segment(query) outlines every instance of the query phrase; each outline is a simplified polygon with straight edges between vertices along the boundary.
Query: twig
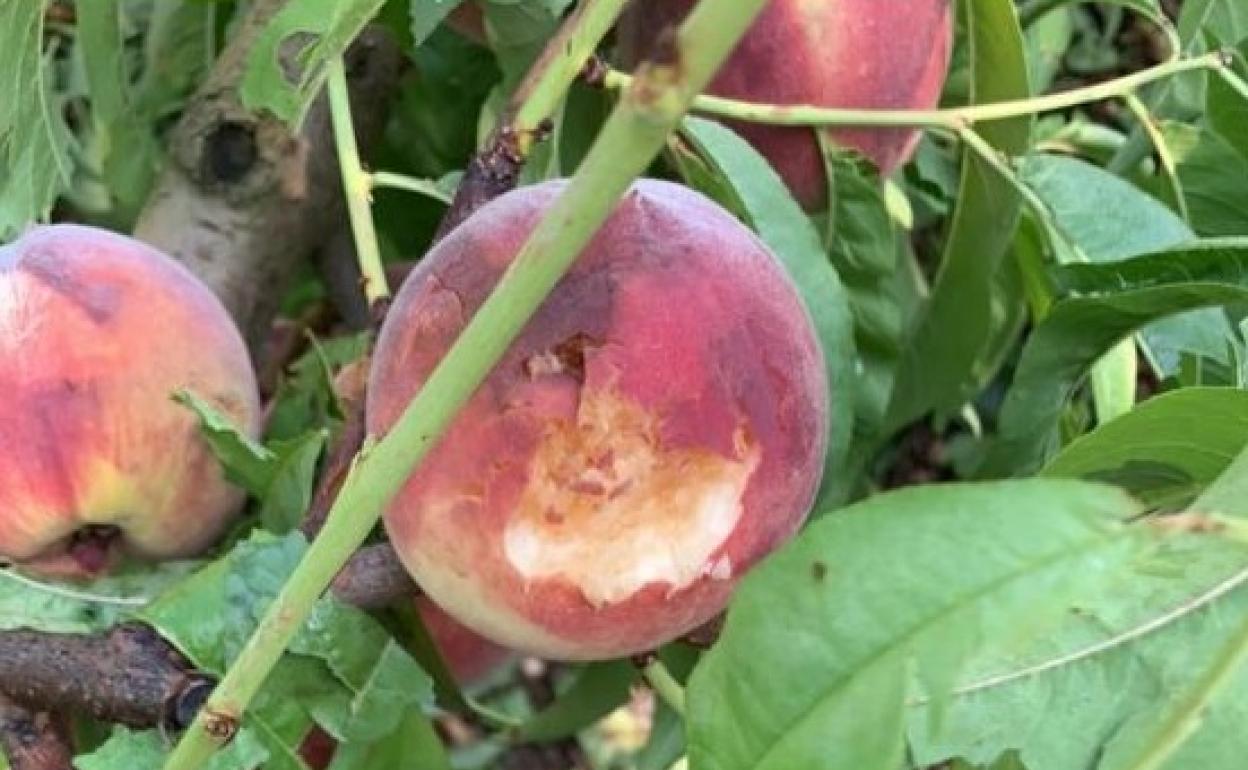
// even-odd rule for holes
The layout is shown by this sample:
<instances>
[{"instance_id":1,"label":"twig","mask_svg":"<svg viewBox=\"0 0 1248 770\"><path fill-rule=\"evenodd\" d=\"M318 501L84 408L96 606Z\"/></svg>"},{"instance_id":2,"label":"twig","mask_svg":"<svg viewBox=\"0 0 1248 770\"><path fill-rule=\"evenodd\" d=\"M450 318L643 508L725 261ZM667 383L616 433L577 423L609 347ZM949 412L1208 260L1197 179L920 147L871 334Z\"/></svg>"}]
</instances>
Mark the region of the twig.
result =
<instances>
[{"instance_id":1,"label":"twig","mask_svg":"<svg viewBox=\"0 0 1248 770\"><path fill-rule=\"evenodd\" d=\"M188 662L152 629L140 624L124 624L103 635L58 635L24 630L0 632L0 692L24 706L42 711L81 712L100 720L136 727L162 726L176 730L185 726L213 682L210 678L194 673Z\"/></svg>"},{"instance_id":2,"label":"twig","mask_svg":"<svg viewBox=\"0 0 1248 770\"><path fill-rule=\"evenodd\" d=\"M56 715L30 710L0 694L0 746L11 770L72 770L73 747L71 739L64 721Z\"/></svg>"},{"instance_id":3,"label":"twig","mask_svg":"<svg viewBox=\"0 0 1248 770\"><path fill-rule=\"evenodd\" d=\"M439 226L434 240L439 240L486 203L515 187L533 145L545 137L551 127L549 122L569 88L589 62L598 44L611 28L627 4L627 0L584 0L562 24L559 31L549 42L512 97L501 126L470 161L450 206Z\"/></svg>"},{"instance_id":4,"label":"twig","mask_svg":"<svg viewBox=\"0 0 1248 770\"><path fill-rule=\"evenodd\" d=\"M336 58L329 64L327 89L340 172L365 296L370 308L387 299L390 295L371 212L370 183L368 175L362 167L353 124L346 74L342 58Z\"/></svg>"},{"instance_id":5,"label":"twig","mask_svg":"<svg viewBox=\"0 0 1248 770\"><path fill-rule=\"evenodd\" d=\"M972 124L1061 110L1131 94L1148 84L1188 72L1203 70L1220 71L1229 66L1228 55L1222 51L1196 57L1176 60L1098 84L1028 99L933 110L874 110L829 108L806 105L772 105L703 95L694 100L693 111L743 121L785 126L849 126L939 128L956 131ZM611 69L600 78L606 88L623 89L631 87L633 76Z\"/></svg>"}]
</instances>

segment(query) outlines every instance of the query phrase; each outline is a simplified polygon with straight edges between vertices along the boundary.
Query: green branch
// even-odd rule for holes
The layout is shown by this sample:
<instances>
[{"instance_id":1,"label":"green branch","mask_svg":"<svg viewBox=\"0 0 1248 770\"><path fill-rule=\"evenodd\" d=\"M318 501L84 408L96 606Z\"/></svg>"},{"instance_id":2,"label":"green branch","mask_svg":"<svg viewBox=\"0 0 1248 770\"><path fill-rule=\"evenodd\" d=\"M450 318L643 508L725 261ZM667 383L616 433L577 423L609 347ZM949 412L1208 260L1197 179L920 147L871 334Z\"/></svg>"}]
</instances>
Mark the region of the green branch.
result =
<instances>
[{"instance_id":1,"label":"green branch","mask_svg":"<svg viewBox=\"0 0 1248 770\"><path fill-rule=\"evenodd\" d=\"M370 307L390 295L371 212L371 178L362 167L351 117L349 95L342 57L338 56L328 64L327 87L335 143L344 187L344 191L366 298Z\"/></svg>"},{"instance_id":2,"label":"green branch","mask_svg":"<svg viewBox=\"0 0 1248 770\"><path fill-rule=\"evenodd\" d=\"M658 696L675 712L683 718L686 713L686 696L684 688L675 678L663 662L657 656L642 669L643 677Z\"/></svg>"},{"instance_id":3,"label":"green branch","mask_svg":"<svg viewBox=\"0 0 1248 770\"><path fill-rule=\"evenodd\" d=\"M612 113L575 177L536 227L496 287L387 435L375 444L366 443L346 479L323 528L266 613L253 634L168 759L165 770L196 770L239 729L245 710L337 572L373 529L383 510L573 262L607 218L623 194L659 152L693 100L708 83L767 1L700 2L665 50L663 60L640 68L637 85L628 91Z\"/></svg>"},{"instance_id":4,"label":"green branch","mask_svg":"<svg viewBox=\"0 0 1248 770\"><path fill-rule=\"evenodd\" d=\"M570 87L580 75L601 41L614 25L629 0L584 0L566 20L555 37L551 39L512 97L512 106L506 121L519 137L521 151L527 153L531 138L544 122L554 114Z\"/></svg>"},{"instance_id":5,"label":"green branch","mask_svg":"<svg viewBox=\"0 0 1248 770\"><path fill-rule=\"evenodd\" d=\"M939 128L956 131L967 125L1060 110L1132 94L1145 85L1184 73L1199 70L1223 71L1228 64L1225 54L1216 52L1200 56L1168 62L1099 84L1028 99L935 110L881 110L828 108L805 105L779 105L748 102L712 96L698 96L692 108L701 113L742 121L787 126L841 126ZM632 86L633 76L612 69L605 76L604 83L607 88L622 89Z\"/></svg>"}]
</instances>

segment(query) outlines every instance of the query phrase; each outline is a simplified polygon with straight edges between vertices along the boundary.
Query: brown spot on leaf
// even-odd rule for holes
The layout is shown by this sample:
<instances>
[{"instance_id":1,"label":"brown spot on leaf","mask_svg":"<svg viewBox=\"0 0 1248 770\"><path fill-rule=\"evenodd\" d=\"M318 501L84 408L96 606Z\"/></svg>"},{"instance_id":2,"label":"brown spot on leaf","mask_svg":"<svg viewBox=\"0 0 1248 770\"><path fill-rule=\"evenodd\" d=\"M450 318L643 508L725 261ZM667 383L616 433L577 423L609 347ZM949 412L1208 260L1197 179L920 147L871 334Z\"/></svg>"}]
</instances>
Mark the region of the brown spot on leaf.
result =
<instances>
[{"instance_id":1,"label":"brown spot on leaf","mask_svg":"<svg viewBox=\"0 0 1248 770\"><path fill-rule=\"evenodd\" d=\"M816 582L822 582L826 577L828 569L826 564L820 561L812 562L811 571L812 576Z\"/></svg>"}]
</instances>

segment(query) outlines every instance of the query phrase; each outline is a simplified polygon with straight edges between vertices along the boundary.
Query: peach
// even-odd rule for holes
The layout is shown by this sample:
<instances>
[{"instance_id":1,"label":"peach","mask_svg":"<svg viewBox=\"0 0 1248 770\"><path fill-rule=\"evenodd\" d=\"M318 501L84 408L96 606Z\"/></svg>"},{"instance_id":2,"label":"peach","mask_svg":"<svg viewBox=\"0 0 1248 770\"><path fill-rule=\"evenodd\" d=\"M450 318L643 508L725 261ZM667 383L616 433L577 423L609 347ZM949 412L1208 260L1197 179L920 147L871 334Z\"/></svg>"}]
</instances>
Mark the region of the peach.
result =
<instances>
[{"instance_id":1,"label":"peach","mask_svg":"<svg viewBox=\"0 0 1248 770\"><path fill-rule=\"evenodd\" d=\"M0 466L0 557L42 571L81 575L97 572L122 551L154 560L190 556L214 542L239 507L243 494L229 483L199 433L194 415L170 397L181 388L204 397L254 434L259 428L258 392L247 351L234 324L214 295L184 268L160 252L128 237L90 227L58 225L37 228L0 250Z\"/></svg>"},{"instance_id":2,"label":"peach","mask_svg":"<svg viewBox=\"0 0 1248 770\"><path fill-rule=\"evenodd\" d=\"M479 682L498 670L514 657L514 653L475 633L458 622L423 594L416 599L417 610L425 627L452 675L461 686L469 686Z\"/></svg>"},{"instance_id":3,"label":"peach","mask_svg":"<svg viewBox=\"0 0 1248 770\"><path fill-rule=\"evenodd\" d=\"M804 306L778 261L750 231L707 198L670 182L642 181L634 186L387 509L384 524L403 562L430 597L466 626L504 646L557 660L605 659L649 650L702 624L722 609L740 575L790 536L804 520L819 482L826 442L828 389L819 346ZM378 339L366 408L369 433L381 435L394 423L566 184L556 181L514 190L485 206L432 249L399 291Z\"/></svg>"},{"instance_id":4,"label":"peach","mask_svg":"<svg viewBox=\"0 0 1248 770\"><path fill-rule=\"evenodd\" d=\"M889 109L898 108L930 108L938 105L952 49L953 11L951 0L772 0L710 86L709 93L730 98L783 105L806 104L828 107ZM768 159L807 209L821 208L827 198L827 182L819 145L809 129L738 123L732 125ZM620 27L621 49L627 64L636 63L664 26L678 23L694 5L694 0L634 0ZM860 151L887 175L908 160L918 139L918 132L902 129L837 130L830 135L837 143Z\"/></svg>"}]
</instances>

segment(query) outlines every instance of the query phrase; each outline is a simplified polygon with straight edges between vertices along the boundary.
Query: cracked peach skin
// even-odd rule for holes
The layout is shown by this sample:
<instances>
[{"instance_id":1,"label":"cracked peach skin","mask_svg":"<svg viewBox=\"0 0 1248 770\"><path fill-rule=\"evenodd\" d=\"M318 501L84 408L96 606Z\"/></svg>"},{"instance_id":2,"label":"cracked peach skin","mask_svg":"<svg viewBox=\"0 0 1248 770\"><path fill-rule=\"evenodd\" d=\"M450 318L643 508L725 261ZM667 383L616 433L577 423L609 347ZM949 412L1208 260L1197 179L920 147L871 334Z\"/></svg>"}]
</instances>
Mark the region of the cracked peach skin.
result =
<instances>
[{"instance_id":1,"label":"cracked peach skin","mask_svg":"<svg viewBox=\"0 0 1248 770\"><path fill-rule=\"evenodd\" d=\"M710 86L708 94L770 104L875 109L928 109L938 105L952 49L953 11L951 0L771 0ZM731 124L771 162L798 199L808 209L820 208L827 201L827 185L820 148L809 129L735 123ZM624 62L631 65L646 54L662 29L683 19L694 5L693 0L634 0L619 29ZM904 129L842 129L831 133L836 142L863 152L886 176L908 160L918 139L918 132Z\"/></svg>"},{"instance_id":2,"label":"cracked peach skin","mask_svg":"<svg viewBox=\"0 0 1248 770\"><path fill-rule=\"evenodd\" d=\"M635 185L385 512L385 526L402 560L431 598L466 625L506 647L558 659L608 659L653 648L705 622L723 608L739 575L794 533L807 514L821 474L827 431L827 388L821 354L805 309L778 262L748 229L700 194L667 182L643 181ZM399 290L377 342L367 406L370 434L385 434L473 314L565 183L551 182L510 192L483 208L432 250Z\"/></svg>"},{"instance_id":3,"label":"cracked peach skin","mask_svg":"<svg viewBox=\"0 0 1248 770\"><path fill-rule=\"evenodd\" d=\"M129 237L89 227L60 225L37 228L0 250L0 428L0 556L48 572L93 572L104 564L75 558L66 548L76 532L92 525L118 528L120 549L142 557L160 559L189 556L211 544L240 506L242 494L224 480L222 472L199 435L193 414L170 399L174 392L186 387L212 402L253 433L259 428L258 395L246 347L230 318L212 293L172 259Z\"/></svg>"}]
</instances>

